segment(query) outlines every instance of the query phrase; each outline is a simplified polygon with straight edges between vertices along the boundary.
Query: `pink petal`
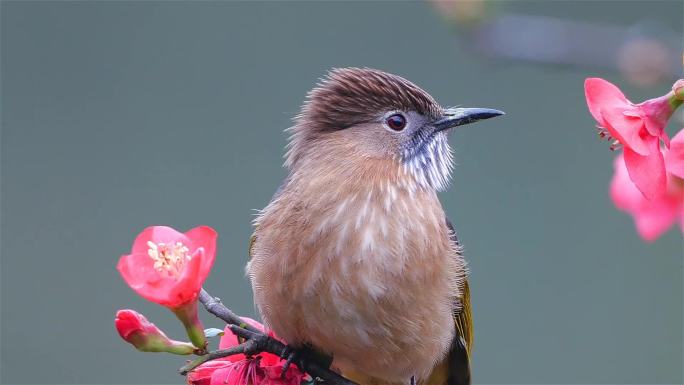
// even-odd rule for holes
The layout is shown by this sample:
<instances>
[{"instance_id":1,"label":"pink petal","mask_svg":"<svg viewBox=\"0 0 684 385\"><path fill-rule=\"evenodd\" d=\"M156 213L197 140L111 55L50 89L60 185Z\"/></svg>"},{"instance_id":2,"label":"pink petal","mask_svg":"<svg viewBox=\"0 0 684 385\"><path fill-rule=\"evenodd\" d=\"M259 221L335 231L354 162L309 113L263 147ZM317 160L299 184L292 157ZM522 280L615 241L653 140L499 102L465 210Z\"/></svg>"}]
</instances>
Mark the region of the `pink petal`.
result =
<instances>
[{"instance_id":1,"label":"pink petal","mask_svg":"<svg viewBox=\"0 0 684 385\"><path fill-rule=\"evenodd\" d=\"M238 345L239 343L237 336L234 335L227 325L224 330L224 334L221 338L219 342L219 349L226 349ZM257 329L264 332L264 326L258 322L250 318L246 317L241 317L244 322ZM246 358L243 354L228 357L228 359L234 362L242 360Z\"/></svg>"},{"instance_id":2,"label":"pink petal","mask_svg":"<svg viewBox=\"0 0 684 385\"><path fill-rule=\"evenodd\" d=\"M186 379L188 384L193 385L210 385L211 383L212 375L218 370L223 369L231 365L231 363L221 359L209 361L201 365L189 373L188 374Z\"/></svg>"},{"instance_id":3,"label":"pink petal","mask_svg":"<svg viewBox=\"0 0 684 385\"><path fill-rule=\"evenodd\" d=\"M669 149L671 142L668 134L664 129L661 133L660 138L663 142L666 148Z\"/></svg>"},{"instance_id":4,"label":"pink petal","mask_svg":"<svg viewBox=\"0 0 684 385\"><path fill-rule=\"evenodd\" d=\"M614 161L614 174L610 184L610 195L616 207L621 210L631 212L639 207L645 199L643 195L634 184L630 178L622 155L618 155Z\"/></svg>"},{"instance_id":5,"label":"pink petal","mask_svg":"<svg viewBox=\"0 0 684 385\"><path fill-rule=\"evenodd\" d=\"M655 139L651 141L651 154L647 156L642 156L626 147L624 150L624 159L630 178L647 199L654 199L666 192L666 182L667 182L663 155L660 150L658 140Z\"/></svg>"},{"instance_id":6,"label":"pink petal","mask_svg":"<svg viewBox=\"0 0 684 385\"><path fill-rule=\"evenodd\" d=\"M276 355L268 353L263 353L261 354L262 358L262 365L267 367L274 366L278 366L282 367L283 366L285 361L283 359Z\"/></svg>"},{"instance_id":7,"label":"pink petal","mask_svg":"<svg viewBox=\"0 0 684 385\"><path fill-rule=\"evenodd\" d=\"M202 247L204 250L204 256L202 260L202 265L199 273L204 276L208 275L214 262L216 253L216 246L218 234L214 229L208 226L199 226L188 231L184 234L191 242L194 248Z\"/></svg>"},{"instance_id":8,"label":"pink petal","mask_svg":"<svg viewBox=\"0 0 684 385\"><path fill-rule=\"evenodd\" d=\"M659 199L655 202L648 202L638 211L633 214L638 232L643 239L650 242L655 240L672 226L678 218L680 208L679 202L669 197L665 199Z\"/></svg>"},{"instance_id":9,"label":"pink petal","mask_svg":"<svg viewBox=\"0 0 684 385\"><path fill-rule=\"evenodd\" d=\"M200 248L194 253L189 261L185 265L180 273L180 275L174 283L169 289L169 302L161 304L162 305L175 308L188 303L196 299L207 275L201 275L200 272L204 257L203 250Z\"/></svg>"},{"instance_id":10,"label":"pink petal","mask_svg":"<svg viewBox=\"0 0 684 385\"><path fill-rule=\"evenodd\" d=\"M680 178L684 179L684 129L682 129L672 138L670 147L665 156L665 161L667 172Z\"/></svg>"},{"instance_id":11,"label":"pink petal","mask_svg":"<svg viewBox=\"0 0 684 385\"><path fill-rule=\"evenodd\" d=\"M633 218L639 235L646 241L652 241L658 238L661 234L669 229L677 218L682 202L682 198L681 194L662 194L656 197L651 200L647 200L630 179L622 156L618 156L614 163L615 169L615 173L611 182L610 193L612 199L618 208L629 213Z\"/></svg>"},{"instance_id":12,"label":"pink petal","mask_svg":"<svg viewBox=\"0 0 684 385\"><path fill-rule=\"evenodd\" d=\"M221 368L214 371L211 375L210 381L210 385L241 385L236 383L228 383L228 374L236 370L232 367L235 365L231 363L229 367Z\"/></svg>"},{"instance_id":13,"label":"pink petal","mask_svg":"<svg viewBox=\"0 0 684 385\"><path fill-rule=\"evenodd\" d=\"M679 218L679 224L682 234L684 234L684 204L683 202L680 209Z\"/></svg>"},{"instance_id":14,"label":"pink petal","mask_svg":"<svg viewBox=\"0 0 684 385\"><path fill-rule=\"evenodd\" d=\"M607 109L628 109L633 105L617 87L611 83L601 78L587 78L584 84L586 101L591 114L598 123L604 126L603 117L600 110Z\"/></svg>"},{"instance_id":15,"label":"pink petal","mask_svg":"<svg viewBox=\"0 0 684 385\"><path fill-rule=\"evenodd\" d=\"M119 334L122 339L127 340L130 334L134 332L144 331L145 327L144 323L148 321L143 316L136 312L132 310L126 309L117 311L115 319L115 326Z\"/></svg>"},{"instance_id":16,"label":"pink petal","mask_svg":"<svg viewBox=\"0 0 684 385\"><path fill-rule=\"evenodd\" d=\"M650 135L653 136L660 137L668 121L672 114L673 110L669 102L669 95L665 95L661 97L650 99L636 106L641 111L641 115L644 120L645 126Z\"/></svg>"},{"instance_id":17,"label":"pink petal","mask_svg":"<svg viewBox=\"0 0 684 385\"><path fill-rule=\"evenodd\" d=\"M258 368L256 362L252 359L243 359L243 360L232 362L224 368L217 369L212 373L211 380L211 385L260 385L264 376L257 373Z\"/></svg>"},{"instance_id":18,"label":"pink petal","mask_svg":"<svg viewBox=\"0 0 684 385\"><path fill-rule=\"evenodd\" d=\"M181 233L170 227L164 226L150 226L145 229L138 235L134 241L131 254L141 253L139 254L147 254L149 247L147 244L148 240L154 243L162 243L171 244L177 242L181 242L192 250L191 243L185 234Z\"/></svg>"},{"instance_id":19,"label":"pink petal","mask_svg":"<svg viewBox=\"0 0 684 385\"><path fill-rule=\"evenodd\" d=\"M650 151L647 140L652 137L646 135L646 141L641 135L644 125L643 120L639 117L635 117L625 114L624 109L618 108L605 108L600 110L605 122L604 128L616 139L625 146L631 149L641 155L648 155Z\"/></svg>"},{"instance_id":20,"label":"pink petal","mask_svg":"<svg viewBox=\"0 0 684 385\"><path fill-rule=\"evenodd\" d=\"M126 283L138 294L149 301L161 304L169 303L168 290L174 283L173 278L164 277L155 270L153 266L153 262L146 252L144 254L135 254L125 255L120 258L117 268Z\"/></svg>"},{"instance_id":21,"label":"pink petal","mask_svg":"<svg viewBox=\"0 0 684 385\"><path fill-rule=\"evenodd\" d=\"M224 332L223 336L221 336L219 343L219 349L226 349L235 346L237 346L239 343L237 336L233 334L229 327L227 325L224 330ZM236 357L238 356L234 356L232 357ZM245 357L240 358L241 359Z\"/></svg>"},{"instance_id":22,"label":"pink petal","mask_svg":"<svg viewBox=\"0 0 684 385\"><path fill-rule=\"evenodd\" d=\"M644 123L645 128L646 128L648 133L652 136L662 137L664 133L666 137L666 134L664 129L665 125L660 120L655 117L646 115L642 118Z\"/></svg>"}]
</instances>

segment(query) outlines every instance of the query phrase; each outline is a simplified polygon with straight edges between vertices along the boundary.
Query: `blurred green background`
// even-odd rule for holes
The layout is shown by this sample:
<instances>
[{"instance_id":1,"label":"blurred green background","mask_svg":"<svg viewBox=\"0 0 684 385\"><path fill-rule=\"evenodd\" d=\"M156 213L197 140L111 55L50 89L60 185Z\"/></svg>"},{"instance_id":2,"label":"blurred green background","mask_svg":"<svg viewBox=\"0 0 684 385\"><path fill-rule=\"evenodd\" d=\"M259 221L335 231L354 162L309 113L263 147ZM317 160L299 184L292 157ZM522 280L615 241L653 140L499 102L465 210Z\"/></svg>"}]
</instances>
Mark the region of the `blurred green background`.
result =
<instances>
[{"instance_id":1,"label":"blurred green background","mask_svg":"<svg viewBox=\"0 0 684 385\"><path fill-rule=\"evenodd\" d=\"M423 2L74 2L2 1L2 148L1 383L155 384L184 382L176 373L182 357L138 353L120 340L112 324L116 309L131 307L144 313L173 337L182 338L182 329L169 311L138 298L121 280L114 266L139 231L150 224L167 224L183 230L205 223L220 233L219 255L206 287L241 315L255 316L250 286L243 273L254 210L265 206L285 173L281 167L287 128L307 92L330 67L369 66L400 74L424 87L443 104L500 108L507 116L458 130L450 139L458 160L453 186L440 197L456 226L470 263L475 325L474 381L478 383L589 384L683 383L683 251L681 234L673 230L651 245L639 240L628 215L615 210L607 194L613 159L607 144L598 140L584 101L583 79L598 75L620 84L634 101L664 94L671 84L671 76L637 87L611 66L563 65L485 56L471 46L472 26L445 16L442 8ZM487 2L485 19L512 13L626 27L647 19L654 30L669 29L682 39L682 1ZM597 55L614 49L597 41L564 36L579 46L595 45ZM538 47L539 36L527 36L515 53ZM205 326L221 326L205 313Z\"/></svg>"}]
</instances>

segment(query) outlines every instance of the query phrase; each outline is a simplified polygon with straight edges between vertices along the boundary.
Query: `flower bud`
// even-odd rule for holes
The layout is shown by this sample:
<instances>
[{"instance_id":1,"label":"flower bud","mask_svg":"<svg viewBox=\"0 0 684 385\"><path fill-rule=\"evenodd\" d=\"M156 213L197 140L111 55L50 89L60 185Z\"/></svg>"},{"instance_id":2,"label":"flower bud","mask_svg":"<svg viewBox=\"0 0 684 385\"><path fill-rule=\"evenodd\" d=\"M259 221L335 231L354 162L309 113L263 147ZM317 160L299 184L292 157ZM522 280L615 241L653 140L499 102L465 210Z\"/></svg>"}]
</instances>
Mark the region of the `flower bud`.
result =
<instances>
[{"instance_id":1,"label":"flower bud","mask_svg":"<svg viewBox=\"0 0 684 385\"><path fill-rule=\"evenodd\" d=\"M148 352L164 352L181 355L187 355L192 354L196 349L192 344L169 339L163 332L141 314L129 309L124 309L117 312L115 321L115 325L118 332L122 339L131 344L139 351Z\"/></svg>"},{"instance_id":2,"label":"flower bud","mask_svg":"<svg viewBox=\"0 0 684 385\"><path fill-rule=\"evenodd\" d=\"M673 85L672 90L674 93L675 98L679 100L684 100L684 79L678 79Z\"/></svg>"}]
</instances>

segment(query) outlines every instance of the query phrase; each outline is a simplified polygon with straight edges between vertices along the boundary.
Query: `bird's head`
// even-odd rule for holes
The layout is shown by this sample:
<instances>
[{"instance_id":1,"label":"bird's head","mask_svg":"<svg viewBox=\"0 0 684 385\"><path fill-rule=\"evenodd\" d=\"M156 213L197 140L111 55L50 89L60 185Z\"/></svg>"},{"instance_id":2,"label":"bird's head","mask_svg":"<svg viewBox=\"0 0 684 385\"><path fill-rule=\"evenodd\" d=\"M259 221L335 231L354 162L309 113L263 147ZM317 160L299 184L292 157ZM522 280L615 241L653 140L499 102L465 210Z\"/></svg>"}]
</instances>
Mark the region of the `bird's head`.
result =
<instances>
[{"instance_id":1,"label":"bird's head","mask_svg":"<svg viewBox=\"0 0 684 385\"><path fill-rule=\"evenodd\" d=\"M333 70L310 92L292 128L286 164L291 170L307 159L320 159L322 154L334 154L341 146L352 150L344 153L345 159L335 159L340 163L373 159L393 164L410 174L421 187L443 190L449 183L453 163L451 152L447 139L447 132L454 127L501 115L501 111L483 108L443 108L428 93L404 78L378 70L365 68L344 68Z\"/></svg>"}]
</instances>

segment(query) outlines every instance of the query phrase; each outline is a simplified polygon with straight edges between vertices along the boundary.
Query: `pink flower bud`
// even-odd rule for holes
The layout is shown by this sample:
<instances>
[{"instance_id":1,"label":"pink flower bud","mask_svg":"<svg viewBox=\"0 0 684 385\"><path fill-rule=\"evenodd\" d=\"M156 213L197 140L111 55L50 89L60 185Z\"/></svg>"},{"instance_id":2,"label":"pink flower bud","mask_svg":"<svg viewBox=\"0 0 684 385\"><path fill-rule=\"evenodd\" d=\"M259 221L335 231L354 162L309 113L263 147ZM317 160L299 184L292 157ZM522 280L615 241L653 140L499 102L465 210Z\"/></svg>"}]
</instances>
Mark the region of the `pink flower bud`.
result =
<instances>
[{"instance_id":1,"label":"pink flower bud","mask_svg":"<svg viewBox=\"0 0 684 385\"><path fill-rule=\"evenodd\" d=\"M684 100L684 79L678 79L673 85L672 90L675 96L678 100Z\"/></svg>"},{"instance_id":2,"label":"pink flower bud","mask_svg":"<svg viewBox=\"0 0 684 385\"><path fill-rule=\"evenodd\" d=\"M118 332L122 339L131 344L140 351L147 352L165 352L182 355L188 355L193 353L196 349L191 343L177 341L169 339L163 332L141 314L129 309L124 309L117 312L115 320L115 325Z\"/></svg>"}]
</instances>

